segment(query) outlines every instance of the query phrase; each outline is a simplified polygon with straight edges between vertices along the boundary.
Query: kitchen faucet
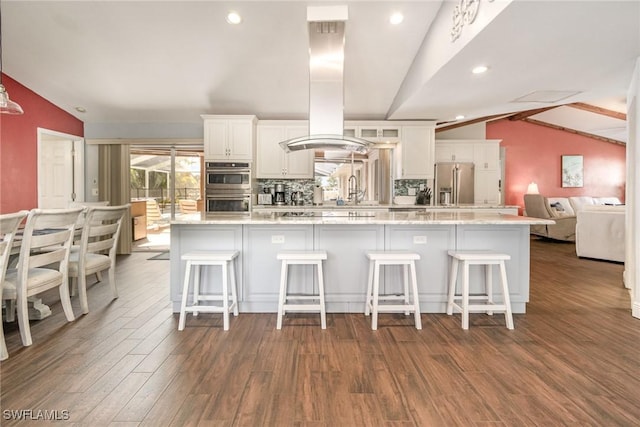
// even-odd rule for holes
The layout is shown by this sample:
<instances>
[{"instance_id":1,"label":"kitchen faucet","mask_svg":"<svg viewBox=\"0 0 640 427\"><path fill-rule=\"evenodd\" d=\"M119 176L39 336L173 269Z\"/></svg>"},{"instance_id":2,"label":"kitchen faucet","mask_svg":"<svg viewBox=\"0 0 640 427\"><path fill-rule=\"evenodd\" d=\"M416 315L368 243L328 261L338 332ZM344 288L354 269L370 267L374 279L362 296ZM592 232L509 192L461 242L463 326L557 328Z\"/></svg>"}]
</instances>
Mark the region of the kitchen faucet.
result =
<instances>
[{"instance_id":1,"label":"kitchen faucet","mask_svg":"<svg viewBox=\"0 0 640 427\"><path fill-rule=\"evenodd\" d=\"M358 181L356 176L355 175L351 175L348 180L348 200L350 201L354 201L354 204L358 204L358 193L359 195L358 186Z\"/></svg>"}]
</instances>

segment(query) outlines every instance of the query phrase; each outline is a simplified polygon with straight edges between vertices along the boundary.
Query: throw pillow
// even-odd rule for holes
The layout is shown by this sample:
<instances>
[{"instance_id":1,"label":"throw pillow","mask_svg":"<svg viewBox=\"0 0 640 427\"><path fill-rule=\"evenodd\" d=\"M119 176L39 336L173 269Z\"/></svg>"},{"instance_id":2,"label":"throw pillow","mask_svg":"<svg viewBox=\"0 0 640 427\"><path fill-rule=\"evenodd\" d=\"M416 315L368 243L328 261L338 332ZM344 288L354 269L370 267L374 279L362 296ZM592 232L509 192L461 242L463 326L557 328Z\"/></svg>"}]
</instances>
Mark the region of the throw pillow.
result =
<instances>
[{"instance_id":1,"label":"throw pillow","mask_svg":"<svg viewBox=\"0 0 640 427\"><path fill-rule=\"evenodd\" d=\"M556 203L551 203L550 206L554 209L559 212L563 212L565 210L561 203L559 202L554 202Z\"/></svg>"},{"instance_id":2,"label":"throw pillow","mask_svg":"<svg viewBox=\"0 0 640 427\"><path fill-rule=\"evenodd\" d=\"M552 216L558 218L566 217L572 215L568 212L566 212L564 206L559 202L554 202L549 205L551 208Z\"/></svg>"}]
</instances>

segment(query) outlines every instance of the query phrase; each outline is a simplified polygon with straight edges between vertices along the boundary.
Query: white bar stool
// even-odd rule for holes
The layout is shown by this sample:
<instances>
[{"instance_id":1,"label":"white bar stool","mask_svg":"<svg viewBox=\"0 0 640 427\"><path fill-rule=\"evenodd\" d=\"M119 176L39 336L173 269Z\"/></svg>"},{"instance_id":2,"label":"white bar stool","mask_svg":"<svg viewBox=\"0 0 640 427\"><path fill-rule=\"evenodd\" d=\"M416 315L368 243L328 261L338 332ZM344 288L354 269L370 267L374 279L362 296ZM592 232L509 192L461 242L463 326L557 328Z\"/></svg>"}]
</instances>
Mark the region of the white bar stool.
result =
<instances>
[{"instance_id":1,"label":"white bar stool","mask_svg":"<svg viewBox=\"0 0 640 427\"><path fill-rule=\"evenodd\" d=\"M192 251L182 255L181 259L186 263L178 330L183 330L185 326L186 312L192 312L195 317L200 313L223 313L223 328L226 332L229 328L229 313L233 310L234 316L238 316L238 309L236 289L236 276L234 259L239 255L239 251ZM200 266L221 266L222 272L222 294L201 294L200 283ZM187 305L187 301L192 268L194 277L193 296L193 305ZM223 306L213 305L198 305L200 301L221 301ZM228 292L231 287L231 298Z\"/></svg>"},{"instance_id":2,"label":"white bar stool","mask_svg":"<svg viewBox=\"0 0 640 427\"><path fill-rule=\"evenodd\" d=\"M462 312L462 329L469 329L469 312L486 312L489 316L496 312L504 312L507 329L514 329L505 264L505 260L510 260L510 255L491 251L457 251L449 250L448 255L452 258L447 308L447 314L452 316L454 307ZM469 295L469 265L485 265L485 294ZM498 304L493 301L492 276L492 265L499 265L503 297L503 304ZM462 280L462 294L456 294L457 278L460 260L462 264L463 275ZM471 300L485 302L476 304L470 304Z\"/></svg>"},{"instance_id":3,"label":"white bar stool","mask_svg":"<svg viewBox=\"0 0 640 427\"><path fill-rule=\"evenodd\" d=\"M379 312L403 312L407 315L412 312L414 313L415 323L416 329L422 329L419 304L419 299L415 265L415 261L421 259L419 254L406 251L367 251L366 255L369 260L369 269L367 295L365 307L365 315L369 315L372 311L372 330L377 330L377 318ZM403 275L404 295L379 295L379 289L380 267L384 265L394 265L403 266ZM380 300L403 300L403 304L379 304ZM409 297L410 286L414 301L410 304ZM411 274L409 278L409 269Z\"/></svg>"},{"instance_id":4,"label":"white bar stool","mask_svg":"<svg viewBox=\"0 0 640 427\"><path fill-rule=\"evenodd\" d=\"M326 330L326 318L324 288L323 268L322 261L327 259L327 251L288 251L277 253L277 259L282 261L280 287L277 320L277 329L282 329L282 319L286 311L309 312L319 311L321 319L321 328ZM288 269L289 265L315 265L317 270L318 290L318 295L302 295L288 294ZM308 300L317 302L305 304L297 303L289 303L288 300L294 300L301 301Z\"/></svg>"}]
</instances>

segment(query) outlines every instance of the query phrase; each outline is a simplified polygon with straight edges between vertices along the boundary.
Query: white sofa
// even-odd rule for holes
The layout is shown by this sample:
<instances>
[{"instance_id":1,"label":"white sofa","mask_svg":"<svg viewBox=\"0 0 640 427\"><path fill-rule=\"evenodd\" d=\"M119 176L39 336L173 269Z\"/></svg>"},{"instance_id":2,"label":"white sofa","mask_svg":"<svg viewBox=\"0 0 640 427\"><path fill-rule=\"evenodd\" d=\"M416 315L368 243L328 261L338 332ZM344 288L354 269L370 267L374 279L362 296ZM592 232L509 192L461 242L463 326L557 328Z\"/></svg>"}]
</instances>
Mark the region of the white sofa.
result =
<instances>
[{"instance_id":1,"label":"white sofa","mask_svg":"<svg viewBox=\"0 0 640 427\"><path fill-rule=\"evenodd\" d=\"M583 257L599 259L618 262L624 262L625 254L625 206L591 205L583 206L577 213L576 232L576 253L578 257Z\"/></svg>"},{"instance_id":2,"label":"white sofa","mask_svg":"<svg viewBox=\"0 0 640 427\"><path fill-rule=\"evenodd\" d=\"M568 200L574 212L577 214L577 212L586 207L592 206L605 205L609 205L614 206L621 205L621 201L616 197L601 197L579 196L568 197Z\"/></svg>"}]
</instances>

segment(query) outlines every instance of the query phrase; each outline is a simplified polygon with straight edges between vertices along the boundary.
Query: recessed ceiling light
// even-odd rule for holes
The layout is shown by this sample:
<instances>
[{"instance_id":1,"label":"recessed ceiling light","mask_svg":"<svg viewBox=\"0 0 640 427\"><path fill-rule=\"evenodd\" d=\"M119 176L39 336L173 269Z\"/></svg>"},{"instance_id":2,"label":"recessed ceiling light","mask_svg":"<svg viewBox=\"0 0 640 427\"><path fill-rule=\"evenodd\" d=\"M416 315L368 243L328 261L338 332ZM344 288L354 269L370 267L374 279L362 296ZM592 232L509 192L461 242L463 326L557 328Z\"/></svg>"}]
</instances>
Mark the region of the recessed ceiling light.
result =
<instances>
[{"instance_id":1,"label":"recessed ceiling light","mask_svg":"<svg viewBox=\"0 0 640 427\"><path fill-rule=\"evenodd\" d=\"M461 120L465 118L465 116L463 115L459 115L455 116L455 119L457 120Z\"/></svg>"},{"instance_id":2,"label":"recessed ceiling light","mask_svg":"<svg viewBox=\"0 0 640 427\"><path fill-rule=\"evenodd\" d=\"M84 113L86 112L86 109L83 107L78 107L80 106L76 107L75 108L75 109L77 112Z\"/></svg>"},{"instance_id":3,"label":"recessed ceiling light","mask_svg":"<svg viewBox=\"0 0 640 427\"><path fill-rule=\"evenodd\" d=\"M393 25L397 25L403 22L404 17L402 13L398 12L394 12L390 17L389 22Z\"/></svg>"},{"instance_id":4,"label":"recessed ceiling light","mask_svg":"<svg viewBox=\"0 0 640 427\"><path fill-rule=\"evenodd\" d=\"M242 18L238 13L234 11L230 11L227 16L226 19L229 24L233 24L234 25L238 24L242 22Z\"/></svg>"},{"instance_id":5,"label":"recessed ceiling light","mask_svg":"<svg viewBox=\"0 0 640 427\"><path fill-rule=\"evenodd\" d=\"M488 67L484 65L480 65L473 68L472 71L473 74L480 74L485 73L488 69Z\"/></svg>"}]
</instances>

